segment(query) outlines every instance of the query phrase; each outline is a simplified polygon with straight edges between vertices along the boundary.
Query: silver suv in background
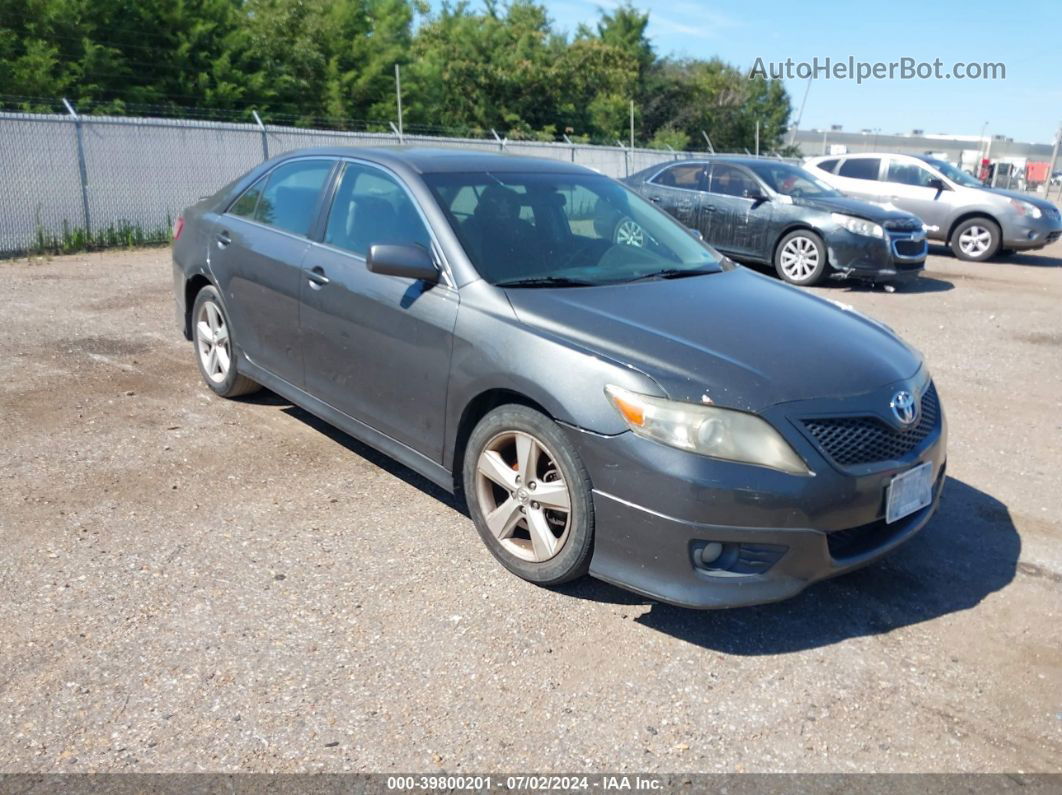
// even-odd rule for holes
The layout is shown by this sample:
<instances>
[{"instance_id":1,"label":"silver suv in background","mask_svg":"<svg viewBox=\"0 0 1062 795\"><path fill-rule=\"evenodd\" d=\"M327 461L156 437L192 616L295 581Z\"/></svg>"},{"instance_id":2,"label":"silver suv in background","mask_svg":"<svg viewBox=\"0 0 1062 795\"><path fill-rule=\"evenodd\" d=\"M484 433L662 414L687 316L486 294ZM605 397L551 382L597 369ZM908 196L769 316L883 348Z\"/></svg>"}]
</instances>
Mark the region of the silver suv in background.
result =
<instances>
[{"instance_id":1,"label":"silver suv in background","mask_svg":"<svg viewBox=\"0 0 1062 795\"><path fill-rule=\"evenodd\" d=\"M1059 239L1062 234L1062 217L1057 207L1049 201L1020 192L991 188L947 162L926 156L879 153L863 153L843 156L814 157L807 160L806 165L812 172L848 196L908 211L923 219L929 239L945 242L961 260L984 261L998 254L1006 255L1018 250L1039 249Z\"/></svg>"}]
</instances>

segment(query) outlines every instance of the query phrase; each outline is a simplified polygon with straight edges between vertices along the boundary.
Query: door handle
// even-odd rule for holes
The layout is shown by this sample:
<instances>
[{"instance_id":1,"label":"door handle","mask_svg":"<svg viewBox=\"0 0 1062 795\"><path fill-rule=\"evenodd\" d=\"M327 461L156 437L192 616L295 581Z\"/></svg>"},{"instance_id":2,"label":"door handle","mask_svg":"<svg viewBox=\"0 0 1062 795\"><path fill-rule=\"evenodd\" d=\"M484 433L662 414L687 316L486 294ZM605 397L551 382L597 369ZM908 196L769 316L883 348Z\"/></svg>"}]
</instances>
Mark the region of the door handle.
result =
<instances>
[{"instance_id":1,"label":"door handle","mask_svg":"<svg viewBox=\"0 0 1062 795\"><path fill-rule=\"evenodd\" d=\"M661 198L657 196L651 196L650 195L649 200L654 203L659 203L661 202Z\"/></svg>"},{"instance_id":2,"label":"door handle","mask_svg":"<svg viewBox=\"0 0 1062 795\"><path fill-rule=\"evenodd\" d=\"M708 212L714 212L717 208L713 205L708 205L703 208Z\"/></svg>"},{"instance_id":3,"label":"door handle","mask_svg":"<svg viewBox=\"0 0 1062 795\"><path fill-rule=\"evenodd\" d=\"M319 289L324 286L330 283L330 281L325 275L324 269L320 266L316 266L307 273L307 277L311 287L315 289Z\"/></svg>"},{"instance_id":4,"label":"door handle","mask_svg":"<svg viewBox=\"0 0 1062 795\"><path fill-rule=\"evenodd\" d=\"M219 248L225 248L230 245L232 241L229 233L227 230L223 230L217 234L217 244Z\"/></svg>"}]
</instances>

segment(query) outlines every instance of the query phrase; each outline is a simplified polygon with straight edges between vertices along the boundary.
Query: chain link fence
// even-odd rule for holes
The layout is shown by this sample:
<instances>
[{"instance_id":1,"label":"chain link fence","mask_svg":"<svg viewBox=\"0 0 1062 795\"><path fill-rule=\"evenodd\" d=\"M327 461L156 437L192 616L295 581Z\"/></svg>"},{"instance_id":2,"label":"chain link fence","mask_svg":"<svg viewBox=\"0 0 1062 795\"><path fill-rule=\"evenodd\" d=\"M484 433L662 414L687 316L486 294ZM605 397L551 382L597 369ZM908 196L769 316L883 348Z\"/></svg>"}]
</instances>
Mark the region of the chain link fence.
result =
<instances>
[{"instance_id":1,"label":"chain link fence","mask_svg":"<svg viewBox=\"0 0 1062 795\"><path fill-rule=\"evenodd\" d=\"M268 125L149 118L0 113L0 256L36 251L63 251L112 245L129 245L167 241L171 224L184 207L215 191L265 159L305 147L393 145L400 142L396 134L320 130ZM563 160L587 166L611 177L621 178L658 163L704 155L700 153L577 144L403 135L402 143L493 151Z\"/></svg>"}]
</instances>

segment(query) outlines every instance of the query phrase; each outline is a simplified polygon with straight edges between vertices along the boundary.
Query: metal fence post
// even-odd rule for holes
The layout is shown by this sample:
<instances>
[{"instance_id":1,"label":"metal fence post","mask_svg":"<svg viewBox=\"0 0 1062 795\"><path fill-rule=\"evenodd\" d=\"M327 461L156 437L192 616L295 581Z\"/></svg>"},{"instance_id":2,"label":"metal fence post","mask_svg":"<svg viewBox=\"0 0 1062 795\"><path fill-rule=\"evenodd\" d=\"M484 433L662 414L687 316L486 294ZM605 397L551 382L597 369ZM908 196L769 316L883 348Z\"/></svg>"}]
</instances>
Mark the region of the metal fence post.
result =
<instances>
[{"instance_id":1,"label":"metal fence post","mask_svg":"<svg viewBox=\"0 0 1062 795\"><path fill-rule=\"evenodd\" d=\"M72 119L75 126L79 169L79 174L81 189L84 221L86 234L91 234L91 223L88 196L87 173L81 119L69 101L64 97L62 101Z\"/></svg>"},{"instance_id":2,"label":"metal fence post","mask_svg":"<svg viewBox=\"0 0 1062 795\"><path fill-rule=\"evenodd\" d=\"M574 144L567 134L561 134L570 147L570 157L572 163L576 162L576 150Z\"/></svg>"},{"instance_id":3,"label":"metal fence post","mask_svg":"<svg viewBox=\"0 0 1062 795\"><path fill-rule=\"evenodd\" d=\"M263 153L263 160L269 160L269 155L267 132L265 126L256 110L252 110L252 114L261 132Z\"/></svg>"}]
</instances>

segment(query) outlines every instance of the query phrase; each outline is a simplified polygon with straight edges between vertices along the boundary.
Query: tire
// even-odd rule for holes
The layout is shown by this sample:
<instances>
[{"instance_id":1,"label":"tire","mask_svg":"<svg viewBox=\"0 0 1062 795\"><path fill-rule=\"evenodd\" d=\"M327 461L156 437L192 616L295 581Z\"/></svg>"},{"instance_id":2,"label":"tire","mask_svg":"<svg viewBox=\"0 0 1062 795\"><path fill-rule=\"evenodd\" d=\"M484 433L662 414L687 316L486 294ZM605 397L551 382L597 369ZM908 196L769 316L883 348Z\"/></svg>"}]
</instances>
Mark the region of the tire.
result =
<instances>
[{"instance_id":1,"label":"tire","mask_svg":"<svg viewBox=\"0 0 1062 795\"><path fill-rule=\"evenodd\" d=\"M613 243L617 245L626 245L638 248L644 247L646 242L646 234L644 229L635 221L629 217L623 216L617 222L613 230Z\"/></svg>"},{"instance_id":2,"label":"tire","mask_svg":"<svg viewBox=\"0 0 1062 795\"><path fill-rule=\"evenodd\" d=\"M593 546L594 520L590 478L576 452L559 427L546 415L523 405L507 404L488 412L472 431L465 452L462 477L465 497L476 528L489 550L507 570L530 582L544 586L555 586L584 576L588 569ZM533 459L538 462L532 467L525 466ZM567 503L568 510L559 507Z\"/></svg>"},{"instance_id":3,"label":"tire","mask_svg":"<svg viewBox=\"0 0 1062 795\"><path fill-rule=\"evenodd\" d=\"M248 394L260 390L261 385L238 372L232 328L217 290L212 286L204 286L197 295L193 305L191 327L197 363L202 377L207 386L220 396L230 398Z\"/></svg>"},{"instance_id":4,"label":"tire","mask_svg":"<svg viewBox=\"0 0 1062 795\"><path fill-rule=\"evenodd\" d=\"M800 286L811 286L819 283L824 279L828 266L826 249L821 237L814 232L804 229L798 229L784 236L775 248L774 265L779 277L788 283Z\"/></svg>"},{"instance_id":5,"label":"tire","mask_svg":"<svg viewBox=\"0 0 1062 795\"><path fill-rule=\"evenodd\" d=\"M962 222L953 230L950 241L950 246L955 256L962 260L980 262L987 260L996 254L1000 247L1001 235L999 226L992 220L982 217L975 217Z\"/></svg>"}]
</instances>

